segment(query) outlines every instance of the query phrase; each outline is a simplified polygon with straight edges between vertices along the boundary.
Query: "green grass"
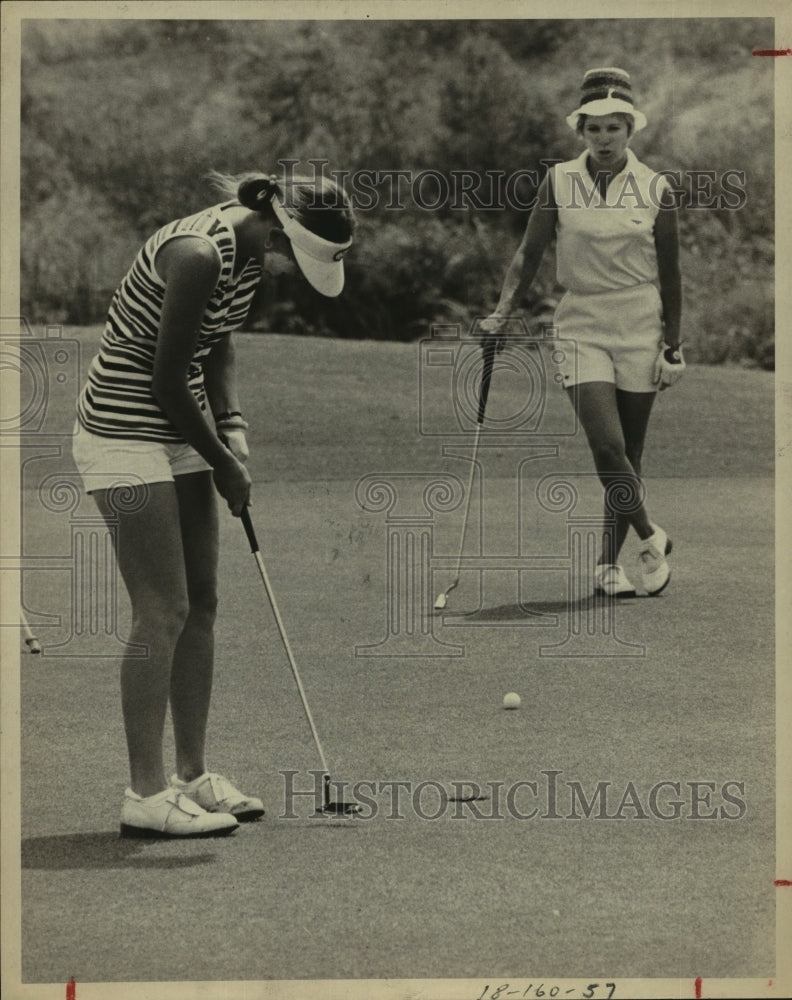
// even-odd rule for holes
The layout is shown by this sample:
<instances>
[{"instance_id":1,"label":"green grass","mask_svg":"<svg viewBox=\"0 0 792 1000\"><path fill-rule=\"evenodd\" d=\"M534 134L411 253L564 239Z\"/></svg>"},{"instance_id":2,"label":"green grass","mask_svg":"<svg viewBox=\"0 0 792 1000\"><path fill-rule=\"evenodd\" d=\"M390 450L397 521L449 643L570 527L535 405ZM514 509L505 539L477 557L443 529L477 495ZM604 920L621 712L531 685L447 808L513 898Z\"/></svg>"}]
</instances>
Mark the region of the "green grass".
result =
<instances>
[{"instance_id":1,"label":"green grass","mask_svg":"<svg viewBox=\"0 0 792 1000\"><path fill-rule=\"evenodd\" d=\"M446 427L452 404L450 384L419 402L419 345L260 334L236 334L240 358L239 381L242 404L250 424L253 477L266 481L352 478L376 470L436 469L443 439L419 434L419 405L427 407L426 426ZM647 477L755 476L773 474L773 373L728 366L690 368L681 382L658 397L647 441L644 470ZM510 372L495 370L489 404L491 414L502 417L520 411L525 382ZM562 390L548 392L547 425L550 430L569 424L569 405ZM591 468L586 442L579 435L563 441L562 459L578 470ZM96 349L101 328L65 328L64 335L80 342L83 370ZM507 455L492 474L512 475L512 461ZM64 427L69 425L71 414L63 412Z\"/></svg>"},{"instance_id":2,"label":"green grass","mask_svg":"<svg viewBox=\"0 0 792 1000\"><path fill-rule=\"evenodd\" d=\"M58 658L55 643L70 638L70 516L43 508L34 492L44 476L70 467L66 457L27 463L25 505L29 551L56 557L68 568L25 572L24 595L29 611L60 615L60 623L39 628L46 654L22 662L23 971L30 982L282 979L471 978L460 995L478 996L484 984L542 977L757 977L774 975L774 849L772 376L754 370L695 368L659 401L648 450L651 505L676 538L673 584L661 599L629 602L615 616L618 637L643 646L645 655L621 659L601 655L600 637L581 659L541 657L540 646L560 641L569 622L563 573L485 574L481 584L465 575L451 607L471 618L433 622L437 640L464 645L463 657L356 657L355 646L380 642L387 630L386 514L361 511L354 486L367 473L450 471L465 478L465 463L440 453L441 440L417 434L417 346L246 335L237 337L242 399L253 428L254 515L264 556L333 774L339 780L513 781L556 767L590 791L599 780L646 789L658 780L744 781L747 812L741 821L477 821L386 819L390 798L382 794L378 818L353 824L310 819L303 799L297 821L282 819L283 770L319 766L279 639L240 526L226 513L221 520L220 608L217 631L217 678L209 731L210 761L266 800L268 816L224 842L123 845L115 836L127 767L113 659ZM488 554L514 551L515 454L504 446L488 462L484 539ZM528 505L522 514L528 552L564 552L566 521ZM579 436L565 440L559 460L543 460L542 471L591 472L590 460ZM435 517L435 554L447 556L457 548L460 509ZM492 386L492 413L509 412L519 390L504 370ZM523 607L555 607L558 624L532 627ZM64 331L83 346L83 370L97 341L96 329ZM598 487L588 479L582 491L581 512L598 514ZM559 395L548 406L548 423L563 427L568 405ZM523 696L519 712L502 712L502 694L513 689ZM64 397L52 419L67 433L73 415ZM438 420L447 414L450 398L441 392L428 402ZM126 635L130 609L120 601L118 634Z\"/></svg>"}]
</instances>

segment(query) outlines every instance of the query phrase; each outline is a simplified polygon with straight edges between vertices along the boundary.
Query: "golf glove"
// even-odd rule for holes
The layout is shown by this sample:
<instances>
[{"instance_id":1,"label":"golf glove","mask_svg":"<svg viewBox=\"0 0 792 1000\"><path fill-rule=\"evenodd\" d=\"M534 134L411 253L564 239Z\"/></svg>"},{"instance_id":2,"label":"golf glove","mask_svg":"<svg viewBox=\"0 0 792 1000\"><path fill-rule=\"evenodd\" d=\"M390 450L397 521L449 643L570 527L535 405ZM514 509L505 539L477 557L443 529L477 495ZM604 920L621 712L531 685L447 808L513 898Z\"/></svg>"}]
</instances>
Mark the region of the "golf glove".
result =
<instances>
[{"instance_id":1,"label":"golf glove","mask_svg":"<svg viewBox=\"0 0 792 1000\"><path fill-rule=\"evenodd\" d=\"M249 451L246 439L246 433L244 429L240 428L229 428L222 431L222 437L225 443L234 456L239 462L244 463L249 459Z\"/></svg>"},{"instance_id":2,"label":"golf glove","mask_svg":"<svg viewBox=\"0 0 792 1000\"><path fill-rule=\"evenodd\" d=\"M215 424L218 435L239 462L245 463L249 457L249 451L246 438L246 432L249 426L239 411L223 412L215 417Z\"/></svg>"},{"instance_id":3,"label":"golf glove","mask_svg":"<svg viewBox=\"0 0 792 1000\"><path fill-rule=\"evenodd\" d=\"M653 374L653 381L661 391L675 384L682 376L686 367L681 347L669 347L663 342L654 365Z\"/></svg>"}]
</instances>

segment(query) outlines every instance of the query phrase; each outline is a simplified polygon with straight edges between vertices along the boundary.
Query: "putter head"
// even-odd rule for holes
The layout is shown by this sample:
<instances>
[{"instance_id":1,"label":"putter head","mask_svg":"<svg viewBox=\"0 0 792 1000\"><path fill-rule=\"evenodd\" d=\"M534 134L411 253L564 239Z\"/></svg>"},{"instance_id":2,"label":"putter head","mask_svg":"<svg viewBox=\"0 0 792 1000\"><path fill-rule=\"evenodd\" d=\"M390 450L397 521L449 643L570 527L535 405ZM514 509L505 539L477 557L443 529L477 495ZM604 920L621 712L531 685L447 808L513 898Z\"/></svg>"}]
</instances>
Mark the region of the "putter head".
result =
<instances>
[{"instance_id":1,"label":"putter head","mask_svg":"<svg viewBox=\"0 0 792 1000\"><path fill-rule=\"evenodd\" d=\"M448 596L458 585L460 579L456 578L445 591L439 594L434 604L434 610L443 610L447 605Z\"/></svg>"},{"instance_id":2,"label":"putter head","mask_svg":"<svg viewBox=\"0 0 792 1000\"><path fill-rule=\"evenodd\" d=\"M359 804L342 801L331 801L330 796L330 778L329 774L325 774L323 779L324 795L324 803L321 811L322 814L337 817L346 817L353 816L363 811Z\"/></svg>"},{"instance_id":3,"label":"putter head","mask_svg":"<svg viewBox=\"0 0 792 1000\"><path fill-rule=\"evenodd\" d=\"M336 817L346 817L355 816L363 810L359 804L342 801L336 802L326 802L321 811L325 815Z\"/></svg>"}]
</instances>

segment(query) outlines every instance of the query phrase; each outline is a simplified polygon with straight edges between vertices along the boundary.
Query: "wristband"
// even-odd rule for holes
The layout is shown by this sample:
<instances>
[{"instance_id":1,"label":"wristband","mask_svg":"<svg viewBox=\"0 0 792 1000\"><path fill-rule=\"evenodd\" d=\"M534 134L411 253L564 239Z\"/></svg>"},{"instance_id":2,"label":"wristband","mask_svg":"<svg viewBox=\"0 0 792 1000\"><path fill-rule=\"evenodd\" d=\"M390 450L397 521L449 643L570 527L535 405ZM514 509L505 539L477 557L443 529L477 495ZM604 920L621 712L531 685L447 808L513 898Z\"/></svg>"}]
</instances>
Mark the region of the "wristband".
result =
<instances>
[{"instance_id":1,"label":"wristband","mask_svg":"<svg viewBox=\"0 0 792 1000\"><path fill-rule=\"evenodd\" d=\"M237 429L248 430L249 425L244 419L240 411L231 411L218 414L215 418L215 425L218 430L224 429L225 430Z\"/></svg>"}]
</instances>

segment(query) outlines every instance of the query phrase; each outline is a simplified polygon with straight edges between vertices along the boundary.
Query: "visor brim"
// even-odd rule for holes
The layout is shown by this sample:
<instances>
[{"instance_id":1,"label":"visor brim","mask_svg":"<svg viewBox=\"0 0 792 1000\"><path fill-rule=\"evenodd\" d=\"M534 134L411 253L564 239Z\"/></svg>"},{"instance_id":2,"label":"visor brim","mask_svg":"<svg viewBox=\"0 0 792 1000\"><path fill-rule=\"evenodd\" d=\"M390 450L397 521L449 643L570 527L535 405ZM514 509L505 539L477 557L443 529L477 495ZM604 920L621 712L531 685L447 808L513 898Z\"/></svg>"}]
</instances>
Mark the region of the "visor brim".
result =
<instances>
[{"instance_id":1,"label":"visor brim","mask_svg":"<svg viewBox=\"0 0 792 1000\"><path fill-rule=\"evenodd\" d=\"M296 261L303 275L316 291L327 297L337 297L343 289L345 278L343 260L329 262L321 261L307 253L292 242L292 251Z\"/></svg>"},{"instance_id":2,"label":"visor brim","mask_svg":"<svg viewBox=\"0 0 792 1000\"><path fill-rule=\"evenodd\" d=\"M583 105L567 116L566 121L570 128L576 131L578 119L582 114L593 117L599 117L611 114L621 113L629 115L633 118L635 132L639 131L646 127L647 120L644 114L636 109L630 104L617 98L605 98L600 100L592 101L587 104Z\"/></svg>"}]
</instances>

